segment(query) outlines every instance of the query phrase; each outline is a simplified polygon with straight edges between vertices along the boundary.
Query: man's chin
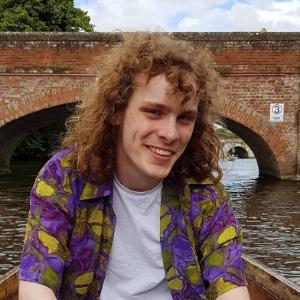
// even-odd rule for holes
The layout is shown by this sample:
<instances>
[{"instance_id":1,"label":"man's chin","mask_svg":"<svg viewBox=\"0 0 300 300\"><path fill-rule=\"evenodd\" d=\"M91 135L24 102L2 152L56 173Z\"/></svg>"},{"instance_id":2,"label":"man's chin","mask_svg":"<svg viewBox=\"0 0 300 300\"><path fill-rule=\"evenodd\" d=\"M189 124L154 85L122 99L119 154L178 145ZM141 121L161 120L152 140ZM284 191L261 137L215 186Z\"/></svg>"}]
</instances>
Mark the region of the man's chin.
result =
<instances>
[{"instance_id":1,"label":"man's chin","mask_svg":"<svg viewBox=\"0 0 300 300\"><path fill-rule=\"evenodd\" d=\"M150 176L153 178L154 178L158 180L162 180L164 179L170 174L171 170L172 169L168 170L170 169L166 170L162 170L152 171Z\"/></svg>"}]
</instances>

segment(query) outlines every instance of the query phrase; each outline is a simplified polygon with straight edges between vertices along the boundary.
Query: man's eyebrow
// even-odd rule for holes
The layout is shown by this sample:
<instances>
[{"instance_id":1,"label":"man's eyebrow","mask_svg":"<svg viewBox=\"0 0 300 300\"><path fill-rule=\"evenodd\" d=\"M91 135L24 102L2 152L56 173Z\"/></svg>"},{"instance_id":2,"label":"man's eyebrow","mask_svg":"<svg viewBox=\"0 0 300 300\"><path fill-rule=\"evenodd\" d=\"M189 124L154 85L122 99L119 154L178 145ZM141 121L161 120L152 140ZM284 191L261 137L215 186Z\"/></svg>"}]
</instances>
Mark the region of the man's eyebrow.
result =
<instances>
[{"instance_id":1,"label":"man's eyebrow","mask_svg":"<svg viewBox=\"0 0 300 300\"><path fill-rule=\"evenodd\" d=\"M151 106L151 107L160 109L164 110L168 110L169 109L167 105L161 104L160 102L152 101L145 101L141 103L143 107L144 106Z\"/></svg>"},{"instance_id":2,"label":"man's eyebrow","mask_svg":"<svg viewBox=\"0 0 300 300\"><path fill-rule=\"evenodd\" d=\"M162 110L168 111L172 109L167 106L167 105L162 104L158 102L152 101L144 101L140 104L142 104L142 106L148 106L152 108L156 108ZM198 109L183 109L181 112L181 114L186 114L197 115L198 113Z\"/></svg>"}]
</instances>

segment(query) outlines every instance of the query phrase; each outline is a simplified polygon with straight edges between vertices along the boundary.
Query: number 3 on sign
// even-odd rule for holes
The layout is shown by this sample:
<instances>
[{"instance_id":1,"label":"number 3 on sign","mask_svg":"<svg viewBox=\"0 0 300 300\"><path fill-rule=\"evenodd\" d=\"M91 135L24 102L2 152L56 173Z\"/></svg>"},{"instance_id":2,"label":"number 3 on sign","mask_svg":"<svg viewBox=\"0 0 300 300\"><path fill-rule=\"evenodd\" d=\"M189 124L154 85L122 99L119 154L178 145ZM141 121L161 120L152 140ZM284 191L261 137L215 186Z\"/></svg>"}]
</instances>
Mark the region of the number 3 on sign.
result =
<instances>
[{"instance_id":1,"label":"number 3 on sign","mask_svg":"<svg viewBox=\"0 0 300 300\"><path fill-rule=\"evenodd\" d=\"M284 104L282 103L271 103L270 106L270 122L283 122L284 110Z\"/></svg>"}]
</instances>

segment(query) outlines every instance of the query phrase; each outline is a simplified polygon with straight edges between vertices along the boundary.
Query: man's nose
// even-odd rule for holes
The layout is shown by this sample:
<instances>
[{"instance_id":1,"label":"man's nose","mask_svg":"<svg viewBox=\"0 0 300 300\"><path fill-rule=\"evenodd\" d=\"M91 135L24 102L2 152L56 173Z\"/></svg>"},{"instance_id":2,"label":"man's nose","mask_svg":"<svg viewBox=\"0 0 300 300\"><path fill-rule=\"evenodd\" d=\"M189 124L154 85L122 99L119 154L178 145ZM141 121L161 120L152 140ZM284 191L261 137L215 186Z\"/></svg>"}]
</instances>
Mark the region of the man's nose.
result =
<instances>
[{"instance_id":1,"label":"man's nose","mask_svg":"<svg viewBox=\"0 0 300 300\"><path fill-rule=\"evenodd\" d=\"M171 143L175 142L179 140L179 136L176 119L174 118L166 118L162 124L161 123L161 127L159 130L159 134L162 139L167 143Z\"/></svg>"}]
</instances>

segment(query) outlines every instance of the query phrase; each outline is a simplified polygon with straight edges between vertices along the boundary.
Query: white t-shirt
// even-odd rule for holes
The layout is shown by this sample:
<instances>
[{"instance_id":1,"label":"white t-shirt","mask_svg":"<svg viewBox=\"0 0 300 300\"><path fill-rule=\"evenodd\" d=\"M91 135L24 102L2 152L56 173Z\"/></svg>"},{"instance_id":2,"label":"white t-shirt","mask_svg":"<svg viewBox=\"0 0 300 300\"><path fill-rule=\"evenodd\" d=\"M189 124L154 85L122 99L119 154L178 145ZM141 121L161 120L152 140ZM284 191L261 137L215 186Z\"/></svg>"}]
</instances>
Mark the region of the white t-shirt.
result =
<instances>
[{"instance_id":1,"label":"white t-shirt","mask_svg":"<svg viewBox=\"0 0 300 300\"><path fill-rule=\"evenodd\" d=\"M173 300L165 279L165 272L163 266L160 242L160 211L162 183L150 190L145 192L138 192L130 190L123 186L115 176L113 188L113 208L116 215L116 225L111 252L106 275L100 297L101 300L130 300L134 299L147 300Z\"/></svg>"}]
</instances>

